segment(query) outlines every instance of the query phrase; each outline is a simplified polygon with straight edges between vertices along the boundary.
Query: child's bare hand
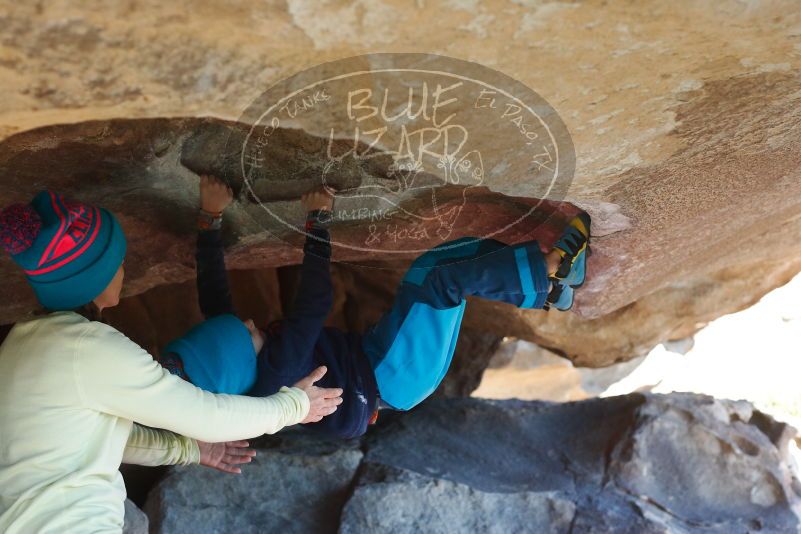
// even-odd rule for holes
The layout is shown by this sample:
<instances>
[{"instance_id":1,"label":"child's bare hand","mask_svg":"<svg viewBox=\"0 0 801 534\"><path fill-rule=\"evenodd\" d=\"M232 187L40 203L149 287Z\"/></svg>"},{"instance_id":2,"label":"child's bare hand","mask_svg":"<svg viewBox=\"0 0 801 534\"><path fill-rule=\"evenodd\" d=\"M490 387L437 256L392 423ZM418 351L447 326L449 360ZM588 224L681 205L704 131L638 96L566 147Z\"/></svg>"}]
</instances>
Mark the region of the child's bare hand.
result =
<instances>
[{"instance_id":1,"label":"child's bare hand","mask_svg":"<svg viewBox=\"0 0 801 534\"><path fill-rule=\"evenodd\" d=\"M200 180L200 195L201 209L211 213L221 213L226 207L230 205L233 199L233 191L223 182L214 176L206 175L201 175Z\"/></svg>"},{"instance_id":2,"label":"child's bare hand","mask_svg":"<svg viewBox=\"0 0 801 534\"><path fill-rule=\"evenodd\" d=\"M303 194L301 198L301 203L306 212L317 210L324 210L331 211L333 206L334 196L334 191L330 188L324 185L320 185Z\"/></svg>"},{"instance_id":3,"label":"child's bare hand","mask_svg":"<svg viewBox=\"0 0 801 534\"><path fill-rule=\"evenodd\" d=\"M310 409L308 414L301 424L311 423L320 421L324 417L329 415L335 412L337 408L342 402L341 396L344 391L340 388L321 388L313 385L324 376L327 371L326 366L321 366L314 370L310 375L296 383L294 387L301 389L307 394L310 402Z\"/></svg>"}]
</instances>

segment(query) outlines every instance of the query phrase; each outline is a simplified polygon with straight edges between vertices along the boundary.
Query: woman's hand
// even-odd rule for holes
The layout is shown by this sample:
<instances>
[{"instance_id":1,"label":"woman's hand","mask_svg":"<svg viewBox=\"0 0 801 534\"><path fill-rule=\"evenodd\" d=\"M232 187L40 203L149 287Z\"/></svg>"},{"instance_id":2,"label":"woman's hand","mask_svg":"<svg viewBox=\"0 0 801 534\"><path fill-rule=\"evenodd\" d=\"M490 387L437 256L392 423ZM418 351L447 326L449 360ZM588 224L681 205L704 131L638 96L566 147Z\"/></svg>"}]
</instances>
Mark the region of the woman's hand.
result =
<instances>
[{"instance_id":1,"label":"woman's hand","mask_svg":"<svg viewBox=\"0 0 801 534\"><path fill-rule=\"evenodd\" d=\"M301 203L306 212L317 210L321 210L332 211L334 196L334 191L330 188L324 185L320 185L303 194L301 198Z\"/></svg>"},{"instance_id":2,"label":"woman's hand","mask_svg":"<svg viewBox=\"0 0 801 534\"><path fill-rule=\"evenodd\" d=\"M200 180L200 195L201 209L210 213L222 213L226 207L230 205L233 199L233 191L223 182L214 176L206 175L201 175Z\"/></svg>"},{"instance_id":3,"label":"woman's hand","mask_svg":"<svg viewBox=\"0 0 801 534\"><path fill-rule=\"evenodd\" d=\"M237 465L251 462L253 457L256 455L256 451L248 448L249 444L247 441L235 441L215 443L210 443L197 441L200 452L200 464L209 467L228 473L237 474L241 474L241 469Z\"/></svg>"},{"instance_id":4,"label":"woman's hand","mask_svg":"<svg viewBox=\"0 0 801 534\"><path fill-rule=\"evenodd\" d=\"M313 385L320 380L328 370L324 365L316 369L309 375L293 386L303 390L308 396L310 403L310 409L308 414L301 424L317 422L336 411L338 405L342 403L341 395L344 391L340 388L321 388Z\"/></svg>"}]
</instances>

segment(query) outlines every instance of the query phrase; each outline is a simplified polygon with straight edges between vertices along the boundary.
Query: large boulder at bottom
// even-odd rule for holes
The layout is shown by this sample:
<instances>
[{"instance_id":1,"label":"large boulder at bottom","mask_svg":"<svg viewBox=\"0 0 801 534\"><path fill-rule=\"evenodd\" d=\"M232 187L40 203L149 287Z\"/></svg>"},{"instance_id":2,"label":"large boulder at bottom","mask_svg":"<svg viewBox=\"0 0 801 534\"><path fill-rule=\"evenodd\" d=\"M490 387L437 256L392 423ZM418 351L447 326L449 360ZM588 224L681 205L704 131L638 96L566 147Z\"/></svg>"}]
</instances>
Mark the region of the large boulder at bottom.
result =
<instances>
[{"instance_id":1,"label":"large boulder at bottom","mask_svg":"<svg viewBox=\"0 0 801 534\"><path fill-rule=\"evenodd\" d=\"M705 533L798 532L801 525L801 486L788 446L796 430L765 415L746 402L722 401L695 394L636 395L563 404L526 401L491 401L475 399L433 399L411 412L384 414L360 444L323 442L304 432L291 432L265 440L256 465L248 466L240 477L222 475L201 467L177 468L151 493L147 506L153 532L340 532L344 534L423 532L446 533L472 532L671 533L698 532Z\"/></svg>"},{"instance_id":2,"label":"large boulder at bottom","mask_svg":"<svg viewBox=\"0 0 801 534\"><path fill-rule=\"evenodd\" d=\"M480 532L484 533L535 532L568 532L575 516L576 505L568 496L555 492L533 492L527 491L507 493L484 492L464 484L428 477L411 472L377 469L373 465L368 476L375 477L368 483L362 482L344 509L340 533L345 534L359 534L369 532L391 532L395 534L414 534L422 532Z\"/></svg>"},{"instance_id":3,"label":"large boulder at bottom","mask_svg":"<svg viewBox=\"0 0 801 534\"><path fill-rule=\"evenodd\" d=\"M346 446L334 448L312 442L302 436L287 444L261 449L252 463L244 467L241 475L226 474L199 466L176 467L150 495L145 507L151 522L151 532L178 534L223 533L253 534L266 532L297 533L324 533L337 531L340 512L348 495L348 491L362 458L362 452L357 448Z\"/></svg>"}]
</instances>

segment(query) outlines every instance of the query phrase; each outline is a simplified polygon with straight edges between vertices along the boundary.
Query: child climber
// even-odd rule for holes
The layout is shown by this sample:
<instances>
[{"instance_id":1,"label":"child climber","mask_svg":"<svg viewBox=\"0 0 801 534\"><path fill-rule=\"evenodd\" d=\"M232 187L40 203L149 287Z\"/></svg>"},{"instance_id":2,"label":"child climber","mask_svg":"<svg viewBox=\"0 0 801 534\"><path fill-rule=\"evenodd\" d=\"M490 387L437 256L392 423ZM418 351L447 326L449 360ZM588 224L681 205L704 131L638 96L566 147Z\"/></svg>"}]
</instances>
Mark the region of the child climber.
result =
<instances>
[{"instance_id":1,"label":"child climber","mask_svg":"<svg viewBox=\"0 0 801 534\"><path fill-rule=\"evenodd\" d=\"M292 384L318 366L326 366L329 373L320 380L320 386L342 388L342 403L336 412L311 426L326 434L346 438L362 435L377 415L378 407L407 411L433 393L450 366L468 294L515 305L521 308L568 310L572 305L574 289L583 284L590 234L590 217L584 212L573 219L552 250L544 255L535 240L512 246L493 240L468 237L444 243L418 257L404 276L391 309L363 335L323 326L333 301L329 265L331 247L326 222L331 220L333 196L324 186L304 194L301 201L306 211L306 238L299 287L289 314L282 320L271 323L263 333L249 320L243 322L235 317L226 275L220 229L222 213L232 200L232 190L214 178L203 176L200 183L201 206L197 244L197 284L201 309L207 319L165 348L159 361L172 372L211 392L263 396L272 394L287 384Z\"/></svg>"}]
</instances>

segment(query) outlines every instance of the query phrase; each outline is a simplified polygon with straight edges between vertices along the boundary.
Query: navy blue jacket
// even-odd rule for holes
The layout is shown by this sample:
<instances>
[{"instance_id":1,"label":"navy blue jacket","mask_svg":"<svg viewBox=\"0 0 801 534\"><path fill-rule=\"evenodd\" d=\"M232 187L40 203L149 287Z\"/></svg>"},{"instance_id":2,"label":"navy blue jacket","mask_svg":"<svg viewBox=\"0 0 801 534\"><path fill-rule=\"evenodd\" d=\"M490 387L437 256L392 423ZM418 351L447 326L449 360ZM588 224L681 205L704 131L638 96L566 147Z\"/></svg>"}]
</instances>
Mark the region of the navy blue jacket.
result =
<instances>
[{"instance_id":1,"label":"navy blue jacket","mask_svg":"<svg viewBox=\"0 0 801 534\"><path fill-rule=\"evenodd\" d=\"M344 438L351 438L364 434L377 405L377 388L373 371L361 347L361 335L323 326L332 305L333 295L330 272L331 249L329 231L310 217L306 227L307 233L299 285L291 308L284 319L271 323L266 330L266 342L258 357L258 378L249 396L267 396L275 393L283 386L291 386L322 364L329 370L317 385L323 387L338 387L343 389L343 402L335 413L309 426L328 435ZM199 231L197 246L197 285L201 310L206 318L226 313L235 314L225 268L224 251L219 230Z\"/></svg>"}]
</instances>

